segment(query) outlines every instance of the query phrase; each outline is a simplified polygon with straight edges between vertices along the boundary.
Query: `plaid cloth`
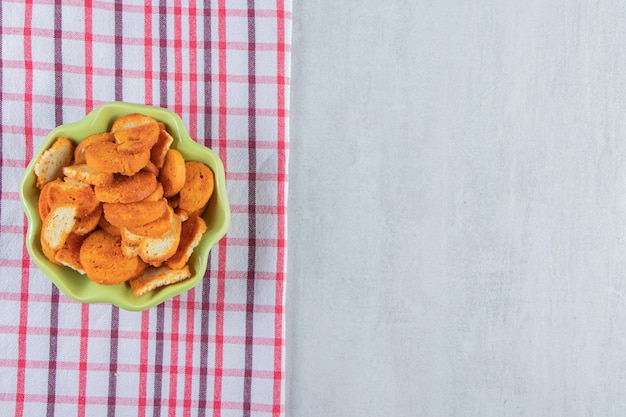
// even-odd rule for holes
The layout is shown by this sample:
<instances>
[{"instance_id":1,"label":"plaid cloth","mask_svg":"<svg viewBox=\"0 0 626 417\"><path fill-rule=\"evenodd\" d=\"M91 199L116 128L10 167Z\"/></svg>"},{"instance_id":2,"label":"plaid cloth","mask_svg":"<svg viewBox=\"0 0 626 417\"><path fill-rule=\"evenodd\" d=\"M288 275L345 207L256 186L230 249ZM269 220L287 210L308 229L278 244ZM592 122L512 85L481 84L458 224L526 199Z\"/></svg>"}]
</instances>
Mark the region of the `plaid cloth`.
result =
<instances>
[{"instance_id":1,"label":"plaid cloth","mask_svg":"<svg viewBox=\"0 0 626 417\"><path fill-rule=\"evenodd\" d=\"M95 1L0 1L1 39L0 90L3 98L0 114L1 143L0 260L0 416L105 416L199 416L284 415L284 312L291 7L290 0L261 1L207 0L189 6L179 1ZM62 295L30 260L25 245L26 220L18 199L18 184L24 169L45 135L57 125L79 120L95 107L107 101L124 101L166 107L180 115L193 138L217 152L225 164L233 220L226 236L212 249L207 273L202 283L187 293L141 313L128 312L105 304L82 305Z\"/></svg>"}]
</instances>

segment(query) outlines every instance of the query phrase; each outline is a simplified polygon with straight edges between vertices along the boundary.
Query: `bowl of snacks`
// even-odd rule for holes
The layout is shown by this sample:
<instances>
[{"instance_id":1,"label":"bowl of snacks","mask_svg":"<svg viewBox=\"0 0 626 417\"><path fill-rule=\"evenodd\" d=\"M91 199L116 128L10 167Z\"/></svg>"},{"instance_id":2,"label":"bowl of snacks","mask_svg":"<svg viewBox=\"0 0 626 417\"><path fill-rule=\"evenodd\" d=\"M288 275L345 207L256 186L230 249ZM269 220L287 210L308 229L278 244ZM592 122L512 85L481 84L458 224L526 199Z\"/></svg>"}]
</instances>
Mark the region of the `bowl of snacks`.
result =
<instances>
[{"instance_id":1,"label":"bowl of snacks","mask_svg":"<svg viewBox=\"0 0 626 417\"><path fill-rule=\"evenodd\" d=\"M226 191L224 167L219 157L211 150L190 138L179 116L164 108L119 102L101 105L79 121L59 126L50 131L34 154L22 177L19 190L21 202L28 221L26 244L30 257L62 293L80 303L109 303L129 311L140 311L153 307L194 287L205 275L210 250L225 234L230 224L230 210Z\"/></svg>"}]
</instances>

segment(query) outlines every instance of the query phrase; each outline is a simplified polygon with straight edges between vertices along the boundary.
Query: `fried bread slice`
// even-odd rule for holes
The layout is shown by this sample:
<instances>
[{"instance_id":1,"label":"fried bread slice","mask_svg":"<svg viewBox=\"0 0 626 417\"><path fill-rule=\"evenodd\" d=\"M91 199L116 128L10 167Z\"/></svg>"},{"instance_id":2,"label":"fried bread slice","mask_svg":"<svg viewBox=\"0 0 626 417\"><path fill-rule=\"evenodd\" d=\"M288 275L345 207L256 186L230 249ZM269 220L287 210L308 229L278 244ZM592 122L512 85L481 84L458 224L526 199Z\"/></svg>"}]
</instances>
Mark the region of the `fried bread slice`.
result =
<instances>
[{"instance_id":1,"label":"fried bread slice","mask_svg":"<svg viewBox=\"0 0 626 417\"><path fill-rule=\"evenodd\" d=\"M157 178L152 174L146 171L142 171L130 176L119 175L115 177L111 185L107 186L95 186L94 189L97 199L102 202L109 203L129 203L141 201L154 192L157 187Z\"/></svg>"},{"instance_id":2,"label":"fried bread slice","mask_svg":"<svg viewBox=\"0 0 626 417\"><path fill-rule=\"evenodd\" d=\"M91 135L86 138L77 145L74 151L74 164L86 164L85 152L86 148L96 143L106 141L111 142L115 141L114 135L109 132L104 132Z\"/></svg>"},{"instance_id":3,"label":"fried bread slice","mask_svg":"<svg viewBox=\"0 0 626 417\"><path fill-rule=\"evenodd\" d=\"M158 268L149 268L136 278L129 280L129 284L132 289L135 296L138 297L143 295L157 288L185 280L191 276L189 268L186 264L183 268L175 270L170 268L167 266L162 266Z\"/></svg>"},{"instance_id":4,"label":"fried bread slice","mask_svg":"<svg viewBox=\"0 0 626 417\"><path fill-rule=\"evenodd\" d=\"M110 224L119 227L133 227L142 226L152 222L160 218L167 210L167 200L163 198L156 201L141 201L130 203L103 203L104 215Z\"/></svg>"},{"instance_id":5,"label":"fried bread slice","mask_svg":"<svg viewBox=\"0 0 626 417\"><path fill-rule=\"evenodd\" d=\"M129 176L134 175L146 166L150 159L150 151L149 149L133 154L125 154L118 151L118 144L114 142L102 141L89 146L85 151L85 157L86 163L92 170L104 173L109 173L113 174L118 173Z\"/></svg>"},{"instance_id":6,"label":"fried bread slice","mask_svg":"<svg viewBox=\"0 0 626 417\"><path fill-rule=\"evenodd\" d=\"M106 173L94 170L86 164L75 165L65 166L63 169L63 174L67 177L75 179L91 185L98 185L103 186L110 185L112 182L114 177L113 173Z\"/></svg>"},{"instance_id":7,"label":"fried bread slice","mask_svg":"<svg viewBox=\"0 0 626 417\"><path fill-rule=\"evenodd\" d=\"M63 176L63 167L72 164L74 153L74 145L67 137L58 137L52 145L41 154L34 164L34 172L36 176L36 187L40 189L47 183Z\"/></svg>"},{"instance_id":8,"label":"fried bread slice","mask_svg":"<svg viewBox=\"0 0 626 417\"><path fill-rule=\"evenodd\" d=\"M77 211L76 206L61 205L54 208L51 211L44 220L41 230L41 239L49 249L55 251L63 247L68 236L71 232L76 222Z\"/></svg>"},{"instance_id":9,"label":"fried bread slice","mask_svg":"<svg viewBox=\"0 0 626 417\"><path fill-rule=\"evenodd\" d=\"M166 260L168 266L173 269L179 269L186 265L195 247L199 244L202 237L207 228L205 221L200 217L196 215L191 217L182 223L180 241L176 253Z\"/></svg>"},{"instance_id":10,"label":"fried bread slice","mask_svg":"<svg viewBox=\"0 0 626 417\"><path fill-rule=\"evenodd\" d=\"M185 181L184 185L180 191L179 208L187 212L190 216L194 215L202 215L214 190L214 176L212 170L203 163L195 161L189 161L185 163Z\"/></svg>"},{"instance_id":11,"label":"fried bread slice","mask_svg":"<svg viewBox=\"0 0 626 417\"><path fill-rule=\"evenodd\" d=\"M161 129L156 120L148 116L136 113L122 116L115 120L112 126L111 130L119 147L119 152L123 154L134 154L140 152L149 151L158 141Z\"/></svg>"},{"instance_id":12,"label":"fried bread slice","mask_svg":"<svg viewBox=\"0 0 626 417\"><path fill-rule=\"evenodd\" d=\"M167 153L165 159L164 164L159 173L158 179L163 186L165 197L171 197L179 193L185 183L186 178L185 175L185 170L186 166L185 161L181 153L175 149L170 149Z\"/></svg>"},{"instance_id":13,"label":"fried bread slice","mask_svg":"<svg viewBox=\"0 0 626 417\"><path fill-rule=\"evenodd\" d=\"M147 265L138 257L127 257L123 254L121 246L121 237L111 235L101 230L96 230L89 235L84 241L80 250L80 260L85 272L90 279L99 284L106 285L116 285L138 276L142 272L146 269Z\"/></svg>"}]
</instances>

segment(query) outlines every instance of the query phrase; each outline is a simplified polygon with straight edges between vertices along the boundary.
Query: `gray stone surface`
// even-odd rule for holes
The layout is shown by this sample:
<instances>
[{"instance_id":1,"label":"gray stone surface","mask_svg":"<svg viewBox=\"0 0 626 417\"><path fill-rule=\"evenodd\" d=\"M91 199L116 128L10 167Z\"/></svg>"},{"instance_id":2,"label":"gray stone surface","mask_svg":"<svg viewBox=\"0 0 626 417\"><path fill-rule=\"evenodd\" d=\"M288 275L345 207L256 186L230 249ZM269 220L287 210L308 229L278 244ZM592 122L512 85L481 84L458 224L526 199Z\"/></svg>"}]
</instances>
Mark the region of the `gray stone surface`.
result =
<instances>
[{"instance_id":1,"label":"gray stone surface","mask_svg":"<svg viewBox=\"0 0 626 417\"><path fill-rule=\"evenodd\" d=\"M626 3L617 1L547 0L513 1L325 0L294 2L287 307L287 417L352 416L626 416L626 23Z\"/></svg>"}]
</instances>

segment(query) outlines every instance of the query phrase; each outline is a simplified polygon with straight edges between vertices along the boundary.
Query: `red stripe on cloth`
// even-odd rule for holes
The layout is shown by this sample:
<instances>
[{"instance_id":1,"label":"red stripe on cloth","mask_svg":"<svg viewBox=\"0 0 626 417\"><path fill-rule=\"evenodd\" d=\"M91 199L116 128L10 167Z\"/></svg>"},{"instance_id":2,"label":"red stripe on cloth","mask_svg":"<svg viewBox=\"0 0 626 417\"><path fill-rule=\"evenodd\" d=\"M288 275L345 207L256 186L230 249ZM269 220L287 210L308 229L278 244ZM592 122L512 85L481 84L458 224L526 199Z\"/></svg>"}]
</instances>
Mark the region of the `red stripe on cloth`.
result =
<instances>
[{"instance_id":1,"label":"red stripe on cloth","mask_svg":"<svg viewBox=\"0 0 626 417\"><path fill-rule=\"evenodd\" d=\"M257 84L275 85L279 82L278 77L274 75L256 75ZM146 74L146 70L122 69L122 75L129 78L144 79ZM115 69L111 68L92 67L93 75L105 77L111 77L115 76ZM54 71L54 63L38 61L31 62L33 70L50 71ZM65 63L63 67L64 73L77 74L83 74L86 69L82 66ZM3 61L4 68L17 69L25 69L23 60L13 60L7 59ZM225 74L226 80L230 83L238 83L245 84L247 81L247 75L230 74ZM53 103L54 97L47 95L39 95L35 94L32 99L36 102L47 103ZM219 74L213 74L209 73L203 74L205 82L219 81ZM5 92L7 98L17 101L21 101L22 95L18 93L9 93ZM166 70L160 73L166 80L174 80L174 74ZM189 81L192 75L184 73L183 76L183 81ZM154 74L151 72L148 77L154 78ZM206 105L211 108L211 103L207 101ZM232 48L226 43L227 49L232 50ZM289 82L289 77L285 76L285 81ZM142 46L147 40L142 39ZM189 107L183 107L188 112ZM215 49L219 45L215 43ZM256 48L258 52L262 49ZM113 43L114 37L111 37ZM128 44L125 38L125 44ZM101 104L106 101L100 101Z\"/></svg>"},{"instance_id":2,"label":"red stripe on cloth","mask_svg":"<svg viewBox=\"0 0 626 417\"><path fill-rule=\"evenodd\" d=\"M187 71L189 78L189 110L190 116L188 125L189 133L197 141L198 97L198 87L197 56L196 52L198 47L197 36L197 11L195 3L189 4L189 15L188 19L189 31L189 47L190 51L189 56L189 70Z\"/></svg>"},{"instance_id":3,"label":"red stripe on cloth","mask_svg":"<svg viewBox=\"0 0 626 417\"><path fill-rule=\"evenodd\" d=\"M86 390L87 382L88 347L89 335L89 305L84 303L81 307L81 320L79 364L78 398L78 417L85 417L86 410L87 388Z\"/></svg>"},{"instance_id":4,"label":"red stripe on cloth","mask_svg":"<svg viewBox=\"0 0 626 417\"><path fill-rule=\"evenodd\" d=\"M81 307L81 330L79 358L80 363L79 367L78 390L78 417L85 417L86 413L87 389L87 374L89 335L89 305L83 304ZM84 39L85 45L84 49L85 57L85 115L94 108L93 99L93 62L92 39L92 26L93 22L92 5L92 0L85 0L84 7L84 26L85 30Z\"/></svg>"},{"instance_id":5,"label":"red stripe on cloth","mask_svg":"<svg viewBox=\"0 0 626 417\"><path fill-rule=\"evenodd\" d=\"M257 108L256 112L258 116L273 117L279 116L284 117L288 116L286 109L278 110L271 108ZM232 107L223 110L226 115L240 116L247 116L248 112L248 107ZM32 103L50 104L54 104L54 98L46 95L42 95L32 94ZM87 104L85 99L71 98L64 98L63 102L63 106L68 106L83 107ZM4 101L13 101L22 102L23 98L23 94L4 92L3 97ZM117 75L121 74L121 79L126 78L132 79L133 78L142 79L144 71L135 71L136 76L130 76L127 71L120 71ZM189 112L189 105L183 104L182 107L184 113ZM227 75L218 79L227 82L232 82ZM162 82L166 83L171 77L162 76ZM45 136L50 130L40 129ZM104 101L95 101L95 105L104 104ZM15 129L23 129L19 126L16 126ZM215 81L219 81L216 77ZM274 82L268 84L274 84ZM230 139L228 143L230 144Z\"/></svg>"},{"instance_id":6,"label":"red stripe on cloth","mask_svg":"<svg viewBox=\"0 0 626 417\"><path fill-rule=\"evenodd\" d=\"M218 245L219 250L218 263L216 319L216 331L214 393L213 397L214 405L214 417L221 417L223 356L224 330L225 270L226 272L226 255L228 238L224 237L220 241ZM227 72L226 59L226 47L225 43L226 35L226 11L225 0L218 1L218 53L219 65L218 69L219 79L219 104L218 141L219 155L227 172L227 145L226 141L227 133L227 84L225 76Z\"/></svg>"},{"instance_id":7,"label":"red stripe on cloth","mask_svg":"<svg viewBox=\"0 0 626 417\"><path fill-rule=\"evenodd\" d=\"M283 377L282 373L283 331L283 307L285 258L285 244L277 246L276 281L276 288L275 303L276 307L275 322L274 369L273 400L274 405L272 410L273 416L280 416L282 409L282 385ZM286 69L285 56L285 10L284 0L277 0L276 4L277 12L277 67L278 79L282 81L278 83L277 102L278 109L282 111L282 118L279 111L278 124L278 167L279 174L285 174L287 169L286 152L286 112L285 73ZM285 228L285 194L286 182L280 181L277 187L277 205L282 212L277 218L278 241L286 240Z\"/></svg>"},{"instance_id":8,"label":"red stripe on cloth","mask_svg":"<svg viewBox=\"0 0 626 417\"><path fill-rule=\"evenodd\" d=\"M179 368L178 364L179 348L179 331L180 309L180 296L176 296L171 301L172 310L171 315L170 354L170 364L168 368L169 380L169 394L168 398L169 416L171 417L175 416L177 400L177 387Z\"/></svg>"},{"instance_id":9,"label":"red stripe on cloth","mask_svg":"<svg viewBox=\"0 0 626 417\"><path fill-rule=\"evenodd\" d=\"M139 381L138 417L146 417L147 395L147 386L148 364L149 318L150 314L148 310L144 310L141 314L140 352Z\"/></svg>"},{"instance_id":10,"label":"red stripe on cloth","mask_svg":"<svg viewBox=\"0 0 626 417\"><path fill-rule=\"evenodd\" d=\"M230 8L226 10L226 16L231 17L247 17L247 9L243 8ZM279 12L273 9L260 9L256 11L257 17L270 18L276 18ZM108 11L114 10L114 6L111 2L105 1L96 1L93 2L93 8ZM121 7L123 11L129 13L141 13L145 10L143 6L129 4L125 4ZM83 0L64 0L63 4L67 6L83 7ZM55 0L38 0L36 5L52 5ZM22 4L24 0L4 0L3 3L13 3ZM285 18L290 19L292 18L292 12L285 10L284 13ZM171 5L165 9L167 13L173 13ZM213 12L217 11L215 8L208 7L209 12ZM186 9L183 9L183 16L185 13Z\"/></svg>"},{"instance_id":11,"label":"red stripe on cloth","mask_svg":"<svg viewBox=\"0 0 626 417\"><path fill-rule=\"evenodd\" d=\"M92 27L93 16L92 11L92 0L85 0L84 3L85 29L84 33L85 53L85 66L84 70L85 76L85 105L86 113L90 112L94 107L93 98L93 70Z\"/></svg>"},{"instance_id":12,"label":"red stripe on cloth","mask_svg":"<svg viewBox=\"0 0 626 417\"><path fill-rule=\"evenodd\" d=\"M51 38L58 37L65 40L75 40L84 36L83 32L66 30L56 34L52 29L38 28L31 28L31 37ZM96 43L105 44L115 44L115 37L111 35L92 34L92 41ZM224 41L228 49L246 51L248 47L248 42ZM141 46L145 44L146 39L142 37L133 37L129 36L124 38L124 44L130 46ZM4 34L11 35L23 35L22 27L6 26L1 29ZM276 51L276 43L259 42L256 49L259 51ZM196 47L203 48L218 48L218 43L200 42ZM177 41L173 40L163 39L163 46L167 48L172 48L176 47ZM189 40L180 40L180 47L187 50L193 48ZM290 46L286 45L283 47L289 52ZM247 18L247 11L241 16ZM81 66L78 68L85 68Z\"/></svg>"},{"instance_id":13,"label":"red stripe on cloth","mask_svg":"<svg viewBox=\"0 0 626 417\"><path fill-rule=\"evenodd\" d=\"M235 378L243 378L245 371L241 368L224 368L222 372L223 376ZM268 370L253 370L252 375L253 378L267 380L273 380L274 376L274 371ZM79 371L79 364L74 361L70 362L66 361L58 361L58 369L62 371ZM48 360L26 360L26 367L29 369L47 369ZM108 369L108 364L98 363L90 363L87 367L87 372L106 372ZM124 364L119 366L119 371L125 373L137 373L139 369L140 365L136 365ZM18 360L0 359L0 365L4 367L16 367ZM194 375L201 375L202 369L196 367L194 370ZM270 341L262 345L271 347L274 341ZM149 372L154 373L155 369L152 367L148 367ZM243 337L236 344L240 345L244 343ZM208 373L213 375L214 371L208 368ZM140 400L138 397L136 405L140 404ZM86 400L87 405L89 402L89 395ZM198 405L199 401L193 401ZM183 402L179 400L179 405ZM75 399L77 397L71 396Z\"/></svg>"},{"instance_id":14,"label":"red stripe on cloth","mask_svg":"<svg viewBox=\"0 0 626 417\"><path fill-rule=\"evenodd\" d=\"M173 13L174 19L174 41L173 45L174 59L174 112L178 114L182 114L182 101L183 97L182 78L182 65L183 61L182 52L181 5L180 0L176 0L174 3Z\"/></svg>"},{"instance_id":15,"label":"red stripe on cloth","mask_svg":"<svg viewBox=\"0 0 626 417\"><path fill-rule=\"evenodd\" d=\"M176 410L179 367L178 368L179 345L180 295L172 299L171 304L172 308L171 319L171 326L172 332L170 340L170 366L169 397L168 402L169 410L168 417L175 417ZM180 115L182 114L182 101L183 97L182 78L182 68L183 56L182 52L181 5L180 0L175 0L173 9L174 43L173 53L174 59L174 112Z\"/></svg>"},{"instance_id":16,"label":"red stripe on cloth","mask_svg":"<svg viewBox=\"0 0 626 417\"><path fill-rule=\"evenodd\" d=\"M236 411L228 414L237 415L237 411L242 410L243 406L241 402L233 401L222 401L220 404L221 410L229 410ZM251 410L257 413L267 414L271 412L273 406L263 403L251 403ZM107 404L108 398L106 397L94 395L89 397L87 405L103 406ZM137 398L120 396L118 399L120 406L132 407L137 405ZM47 396L40 394L29 394L28 399L29 403L40 404L46 404ZM57 395L56 400L57 404L67 405L65 404L73 405L75 400L75 396L65 395ZM0 401L4 401L8 402L12 400L12 395L0 392ZM199 408L198 401L192 401L192 408ZM207 407L215 409L216 403L208 402ZM175 406L181 407L180 400Z\"/></svg>"},{"instance_id":17,"label":"red stripe on cloth","mask_svg":"<svg viewBox=\"0 0 626 417\"><path fill-rule=\"evenodd\" d=\"M196 52L198 47L197 36L197 11L194 1L189 5L188 12L188 18L189 46L190 50L189 57L189 70L184 72L189 73L189 118L188 127L191 137L197 140L198 134L198 78L197 57ZM187 295L185 335L185 346L184 385L183 390L184 394L183 411L183 417L191 417L193 379L193 359L194 345L195 323L194 317L196 312L195 305L196 292L194 287Z\"/></svg>"},{"instance_id":18,"label":"red stripe on cloth","mask_svg":"<svg viewBox=\"0 0 626 417\"><path fill-rule=\"evenodd\" d=\"M17 382L15 400L15 416L20 417L23 415L25 395L26 348L28 328L28 307L30 268L29 258L26 247L27 221L24 215L24 223L22 253L20 300L20 314L18 334L18 351L17 374ZM25 6L23 35L24 41L25 83L24 106L25 136L25 160L31 160L33 155L32 112L32 91L33 81L32 58L32 41L30 31L32 20L32 2L28 0Z\"/></svg>"}]
</instances>

